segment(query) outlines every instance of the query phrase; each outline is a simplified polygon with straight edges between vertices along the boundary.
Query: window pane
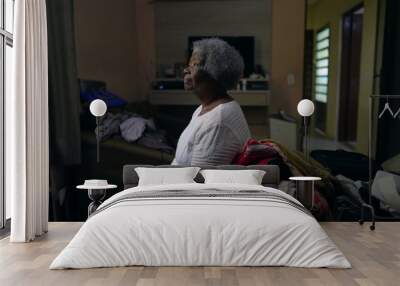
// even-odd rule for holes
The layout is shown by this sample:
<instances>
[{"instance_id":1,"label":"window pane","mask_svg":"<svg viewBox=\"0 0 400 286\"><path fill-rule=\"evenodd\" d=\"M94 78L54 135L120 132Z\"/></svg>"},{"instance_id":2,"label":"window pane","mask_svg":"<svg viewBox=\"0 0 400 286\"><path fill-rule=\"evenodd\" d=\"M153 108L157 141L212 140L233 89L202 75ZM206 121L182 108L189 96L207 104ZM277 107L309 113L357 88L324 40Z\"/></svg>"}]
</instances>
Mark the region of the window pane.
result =
<instances>
[{"instance_id":1,"label":"window pane","mask_svg":"<svg viewBox=\"0 0 400 286\"><path fill-rule=\"evenodd\" d=\"M316 77L316 84L323 84L327 85L328 83L328 77Z\"/></svg>"},{"instance_id":2,"label":"window pane","mask_svg":"<svg viewBox=\"0 0 400 286\"><path fill-rule=\"evenodd\" d=\"M317 99L315 100L323 103L327 103L327 96L326 94L316 93L315 99Z\"/></svg>"},{"instance_id":3,"label":"window pane","mask_svg":"<svg viewBox=\"0 0 400 286\"><path fill-rule=\"evenodd\" d=\"M1 65L0 72L0 151L1 149L0 156L0 162L1 166L4 166L4 160L3 143L5 138L4 133L4 113L5 109L3 105L4 104L3 83L3 63L4 61L3 56L3 52L4 36L0 35L0 61ZM5 218L4 217L5 198L4 195L4 169L0 168L0 172L2 172L0 179L0 228L4 227Z\"/></svg>"},{"instance_id":4,"label":"window pane","mask_svg":"<svg viewBox=\"0 0 400 286\"><path fill-rule=\"evenodd\" d=\"M329 46L329 39L326 39L322 41L317 43L317 50L322 50L320 49L328 48Z\"/></svg>"},{"instance_id":5,"label":"window pane","mask_svg":"<svg viewBox=\"0 0 400 286\"><path fill-rule=\"evenodd\" d=\"M328 59L325 59L317 61L316 66L316 67L320 68L318 67L328 67Z\"/></svg>"},{"instance_id":6,"label":"window pane","mask_svg":"<svg viewBox=\"0 0 400 286\"><path fill-rule=\"evenodd\" d=\"M329 57L330 35L330 28L326 28L317 33L316 37L315 58L314 64L315 69L314 92L314 98L318 107L315 113L315 127L325 132L326 128L326 122L327 116L326 116L328 93L328 86L329 80L328 76L329 72Z\"/></svg>"},{"instance_id":7,"label":"window pane","mask_svg":"<svg viewBox=\"0 0 400 286\"><path fill-rule=\"evenodd\" d=\"M5 98L7 98L11 96L12 88L12 82L13 62L13 56L12 51L13 53L12 47L6 44L5 59ZM6 188L6 202L5 206L6 210L6 219L10 218L11 216L11 197L10 188Z\"/></svg>"},{"instance_id":8,"label":"window pane","mask_svg":"<svg viewBox=\"0 0 400 286\"><path fill-rule=\"evenodd\" d=\"M316 93L322 93L326 94L328 93L328 89L327 85L316 85L315 89Z\"/></svg>"},{"instance_id":9,"label":"window pane","mask_svg":"<svg viewBox=\"0 0 400 286\"><path fill-rule=\"evenodd\" d=\"M327 76L328 74L328 68L320 68L316 70L317 77L318 76Z\"/></svg>"},{"instance_id":10,"label":"window pane","mask_svg":"<svg viewBox=\"0 0 400 286\"><path fill-rule=\"evenodd\" d=\"M13 29L14 13L14 0L5 0L5 28L8 32L13 33Z\"/></svg>"},{"instance_id":11,"label":"window pane","mask_svg":"<svg viewBox=\"0 0 400 286\"><path fill-rule=\"evenodd\" d=\"M3 15L3 9L2 11L3 8L1 4L2 3L1 0L0 1L0 29L2 29L3 28L2 23L3 23L2 19Z\"/></svg>"},{"instance_id":12,"label":"window pane","mask_svg":"<svg viewBox=\"0 0 400 286\"><path fill-rule=\"evenodd\" d=\"M329 50L327 49L323 49L325 50L318 51L316 54L316 59L327 58L329 55Z\"/></svg>"},{"instance_id":13,"label":"window pane","mask_svg":"<svg viewBox=\"0 0 400 286\"><path fill-rule=\"evenodd\" d=\"M331 29L327 28L323 30L319 32L318 31L317 37L317 41L319 41L323 39L328 38L330 34L330 30Z\"/></svg>"}]
</instances>

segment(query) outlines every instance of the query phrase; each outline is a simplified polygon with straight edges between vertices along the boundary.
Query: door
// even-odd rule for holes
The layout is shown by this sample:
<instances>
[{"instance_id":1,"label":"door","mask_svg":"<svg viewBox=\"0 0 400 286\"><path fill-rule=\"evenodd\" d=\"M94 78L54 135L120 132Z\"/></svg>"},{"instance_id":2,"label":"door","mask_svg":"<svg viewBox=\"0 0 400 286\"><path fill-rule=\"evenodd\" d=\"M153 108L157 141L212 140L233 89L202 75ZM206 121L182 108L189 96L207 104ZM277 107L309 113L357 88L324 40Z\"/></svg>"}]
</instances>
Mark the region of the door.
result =
<instances>
[{"instance_id":1,"label":"door","mask_svg":"<svg viewBox=\"0 0 400 286\"><path fill-rule=\"evenodd\" d=\"M357 133L358 105L360 74L360 69L361 47L362 38L363 18L364 10L363 6L357 6L357 7L344 14L342 20L342 46L340 86L339 109L339 121L338 136L339 141L348 142L352 143L356 141Z\"/></svg>"}]
</instances>

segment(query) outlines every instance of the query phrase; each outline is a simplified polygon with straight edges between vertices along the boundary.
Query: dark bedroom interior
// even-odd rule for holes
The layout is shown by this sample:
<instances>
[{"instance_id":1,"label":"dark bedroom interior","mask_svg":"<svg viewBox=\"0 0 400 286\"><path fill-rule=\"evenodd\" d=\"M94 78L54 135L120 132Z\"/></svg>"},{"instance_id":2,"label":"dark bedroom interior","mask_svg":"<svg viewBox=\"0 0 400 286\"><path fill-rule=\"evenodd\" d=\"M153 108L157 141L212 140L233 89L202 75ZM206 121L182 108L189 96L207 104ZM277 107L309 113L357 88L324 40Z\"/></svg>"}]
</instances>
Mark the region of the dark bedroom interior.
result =
<instances>
[{"instance_id":1,"label":"dark bedroom interior","mask_svg":"<svg viewBox=\"0 0 400 286\"><path fill-rule=\"evenodd\" d=\"M364 204L372 203L377 220L398 220L400 205L386 198L398 192L399 152L395 118L389 114L378 115L388 101L394 116L399 106L396 98L368 98L374 94L396 94L395 48L396 20L390 13L389 5L397 5L389 1L386 6L368 3L351 5L351 0L335 5L319 1L307 3L305 25L301 30L293 18L289 25L296 26L296 32L291 28L275 27L270 1L264 0L249 5L237 0L232 4L215 1L211 10L203 2L157 1L136 6L126 0L115 6L105 2L94 5L89 1L49 4L49 35L50 98L51 156L53 160L51 179L50 219L56 221L83 221L87 215L86 208L90 201L86 193L74 188L88 178L106 178L120 188L116 191L107 191L107 197L122 189L121 169L126 164L164 165L172 162L179 137L189 122L198 102L194 95L184 90L183 73L193 49L193 42L207 38L220 38L235 48L243 58L245 66L242 78L232 93L241 106L250 128L253 147L249 146L243 152L259 148L264 149L241 161L242 165L265 164L278 164L281 168L281 187L292 192L296 183L289 180L291 176L323 176L322 182L316 182L318 209L315 214L320 220L337 221L358 221ZM305 155L304 142L304 123L295 106L302 98L313 99L316 109L308 122L309 151L310 160ZM105 100L108 112L100 119L99 133L101 160L96 162L96 120L89 110L89 104L95 99ZM113 6L118 19L110 23L97 21L98 17L105 16ZM251 16L246 24L234 21L242 8ZM338 19L351 24L349 32L344 31L340 40ZM281 28L292 34L304 34L306 38L282 37L278 33ZM69 77L55 79L61 65ZM371 119L375 128L369 136L368 123ZM206 26L200 20L205 13L209 14ZM56 56L65 51L65 47L69 47L67 57ZM134 9L147 16L135 18ZM370 209L365 209L366 220L371 218ZM397 186L389 191L380 184ZM369 196L368 180L371 180L371 203ZM318 59L325 51L329 51L329 56ZM370 74L375 75L371 81L365 78ZM126 29L127 22L132 24L132 29ZM337 55L340 44L342 56ZM279 74L274 75L274 67L278 69ZM368 105L375 109L369 113ZM374 50L368 46L374 42ZM372 169L369 174L370 158Z\"/></svg>"},{"instance_id":2,"label":"dark bedroom interior","mask_svg":"<svg viewBox=\"0 0 400 286\"><path fill-rule=\"evenodd\" d=\"M0 285L394 285L398 285L400 200L400 0L5 0L0 1Z\"/></svg>"}]
</instances>

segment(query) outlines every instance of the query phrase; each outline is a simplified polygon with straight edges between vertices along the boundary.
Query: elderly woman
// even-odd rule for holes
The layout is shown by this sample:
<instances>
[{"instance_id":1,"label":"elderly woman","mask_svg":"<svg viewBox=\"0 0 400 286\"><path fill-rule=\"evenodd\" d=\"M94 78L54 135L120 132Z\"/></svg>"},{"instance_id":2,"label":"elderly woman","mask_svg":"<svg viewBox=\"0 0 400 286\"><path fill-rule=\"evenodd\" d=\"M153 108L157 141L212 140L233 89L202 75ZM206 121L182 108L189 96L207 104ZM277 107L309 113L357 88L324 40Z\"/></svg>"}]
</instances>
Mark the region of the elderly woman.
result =
<instances>
[{"instance_id":1,"label":"elderly woman","mask_svg":"<svg viewBox=\"0 0 400 286\"><path fill-rule=\"evenodd\" d=\"M184 72L184 81L185 89L193 91L201 101L201 105L196 109L189 124L180 136L172 165L213 165L230 164L237 153L241 152L244 145L250 137L250 133L248 125L239 104L228 95L227 90L235 88L243 72L244 66L243 59L235 49L222 40L214 38L201 40L194 43L193 52L188 65Z\"/></svg>"}]
</instances>

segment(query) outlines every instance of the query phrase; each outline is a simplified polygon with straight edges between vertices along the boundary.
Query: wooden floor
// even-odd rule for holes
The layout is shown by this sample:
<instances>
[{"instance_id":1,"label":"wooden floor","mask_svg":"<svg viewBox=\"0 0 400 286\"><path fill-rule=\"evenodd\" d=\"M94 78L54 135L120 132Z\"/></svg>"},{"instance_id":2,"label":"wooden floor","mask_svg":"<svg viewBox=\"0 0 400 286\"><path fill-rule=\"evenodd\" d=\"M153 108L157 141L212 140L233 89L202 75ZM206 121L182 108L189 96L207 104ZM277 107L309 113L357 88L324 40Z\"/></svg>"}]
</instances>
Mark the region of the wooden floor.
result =
<instances>
[{"instance_id":1,"label":"wooden floor","mask_svg":"<svg viewBox=\"0 0 400 286\"><path fill-rule=\"evenodd\" d=\"M43 237L31 243L25 244L10 244L7 237L0 241L0 286L35 285L69 286L82 285L138 285L142 286L165 285L169 286L190 285L225 285L230 286L241 285L245 286L278 285L382 285L386 286L395 285L400 285L400 223L391 223L378 223L376 231L372 232L368 229L368 225L360 226L356 223L323 223L324 228L351 262L354 268L348 270L332 269L311 269L280 267L132 267L77 270L48 270L48 266L81 226L81 223L50 223L49 233Z\"/></svg>"}]
</instances>

